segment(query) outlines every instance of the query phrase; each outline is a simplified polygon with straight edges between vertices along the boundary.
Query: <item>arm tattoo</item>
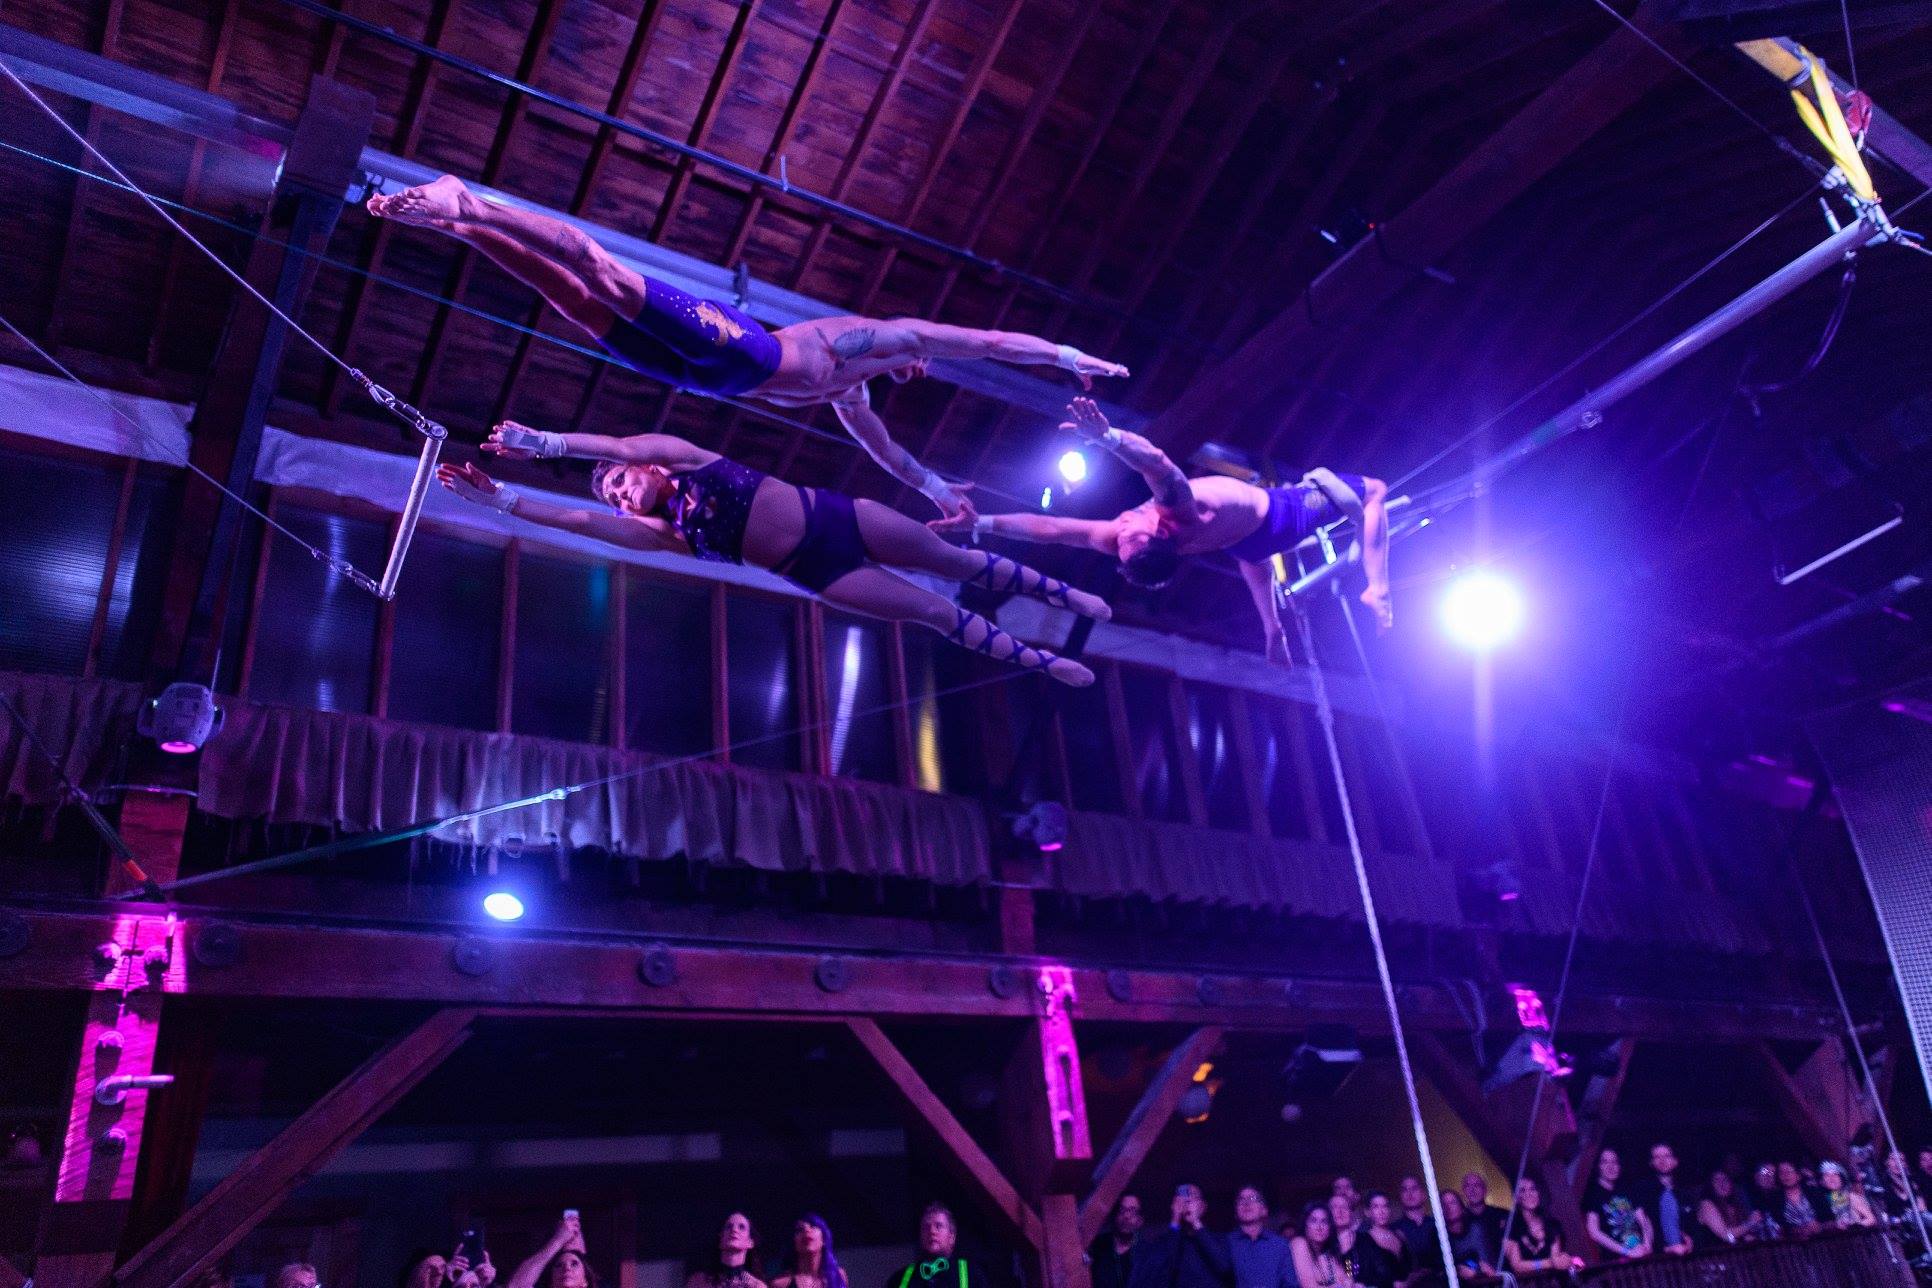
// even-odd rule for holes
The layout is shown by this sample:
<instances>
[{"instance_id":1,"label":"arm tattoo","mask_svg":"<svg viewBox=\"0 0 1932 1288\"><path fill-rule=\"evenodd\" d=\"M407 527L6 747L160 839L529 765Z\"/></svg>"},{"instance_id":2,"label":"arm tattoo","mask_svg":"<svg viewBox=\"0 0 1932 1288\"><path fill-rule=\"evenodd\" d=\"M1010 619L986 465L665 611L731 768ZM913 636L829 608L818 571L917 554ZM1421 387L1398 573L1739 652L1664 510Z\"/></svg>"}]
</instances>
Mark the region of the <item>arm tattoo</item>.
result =
<instances>
[{"instance_id":1,"label":"arm tattoo","mask_svg":"<svg viewBox=\"0 0 1932 1288\"><path fill-rule=\"evenodd\" d=\"M573 226L561 223L551 237L558 258L568 267L581 268L592 262L596 243L581 230Z\"/></svg>"},{"instance_id":2,"label":"arm tattoo","mask_svg":"<svg viewBox=\"0 0 1932 1288\"><path fill-rule=\"evenodd\" d=\"M1164 471L1158 497L1160 504L1171 510L1183 510L1192 507L1194 499L1189 481L1181 471L1170 463Z\"/></svg>"},{"instance_id":3,"label":"arm tattoo","mask_svg":"<svg viewBox=\"0 0 1932 1288\"><path fill-rule=\"evenodd\" d=\"M872 350L875 340L875 330L870 327L862 327L843 332L832 341L832 349L842 363L865 355Z\"/></svg>"}]
</instances>

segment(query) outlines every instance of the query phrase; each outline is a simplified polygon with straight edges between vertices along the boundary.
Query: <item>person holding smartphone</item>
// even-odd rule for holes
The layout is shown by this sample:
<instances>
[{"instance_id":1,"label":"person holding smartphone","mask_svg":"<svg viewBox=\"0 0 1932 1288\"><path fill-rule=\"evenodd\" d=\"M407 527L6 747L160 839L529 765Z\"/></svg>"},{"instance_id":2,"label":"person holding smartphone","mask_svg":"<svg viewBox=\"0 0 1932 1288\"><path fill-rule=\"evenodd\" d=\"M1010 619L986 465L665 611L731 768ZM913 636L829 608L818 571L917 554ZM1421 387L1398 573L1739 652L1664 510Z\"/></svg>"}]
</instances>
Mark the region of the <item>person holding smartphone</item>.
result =
<instances>
[{"instance_id":1,"label":"person holding smartphone","mask_svg":"<svg viewBox=\"0 0 1932 1288\"><path fill-rule=\"evenodd\" d=\"M567 1208L551 1237L534 1253L519 1264L506 1288L598 1288L599 1280L589 1264L578 1211Z\"/></svg>"}]
</instances>

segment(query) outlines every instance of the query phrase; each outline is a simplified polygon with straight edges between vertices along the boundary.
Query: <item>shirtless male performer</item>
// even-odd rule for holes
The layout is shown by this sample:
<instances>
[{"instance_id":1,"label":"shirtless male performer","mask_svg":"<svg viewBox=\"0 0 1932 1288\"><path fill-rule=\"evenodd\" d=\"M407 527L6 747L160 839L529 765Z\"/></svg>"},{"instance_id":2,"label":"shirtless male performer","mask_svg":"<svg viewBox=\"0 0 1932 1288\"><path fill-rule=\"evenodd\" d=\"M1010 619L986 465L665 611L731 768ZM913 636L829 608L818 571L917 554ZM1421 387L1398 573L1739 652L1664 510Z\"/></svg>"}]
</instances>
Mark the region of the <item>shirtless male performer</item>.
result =
<instances>
[{"instance_id":1,"label":"shirtless male performer","mask_svg":"<svg viewBox=\"0 0 1932 1288\"><path fill-rule=\"evenodd\" d=\"M866 452L888 473L927 496L948 517L974 514L965 486L946 481L897 444L869 403L865 382L883 374L903 382L924 373L931 359L994 359L1022 365L1054 365L1070 371L1090 390L1094 376L1126 377L1128 368L1030 335L973 329L905 318L882 320L849 316L814 319L770 331L728 302L699 298L645 276L623 264L580 229L561 220L479 198L453 175L368 200L367 209L381 218L442 231L474 247L541 294L551 306L585 331L612 357L635 371L679 388L726 396L747 395L785 408L827 403Z\"/></svg>"},{"instance_id":2,"label":"shirtless male performer","mask_svg":"<svg viewBox=\"0 0 1932 1288\"><path fill-rule=\"evenodd\" d=\"M1317 468L1291 486L1265 488L1217 474L1189 479L1162 451L1139 434L1111 427L1092 399L1076 398L1062 427L1104 447L1145 478L1154 498L1109 520L1086 520L1027 513L1005 513L934 521L931 526L942 532L984 534L1089 548L1118 557L1128 581L1146 587L1161 587L1173 578L1183 557L1224 551L1235 557L1262 620L1270 659L1287 662L1287 644L1274 611L1269 557L1287 552L1319 527L1345 516L1357 523L1362 547L1361 563L1369 585L1359 599L1374 612L1379 628L1386 631L1393 623L1388 577L1388 528L1385 511L1386 485L1382 480Z\"/></svg>"}]
</instances>

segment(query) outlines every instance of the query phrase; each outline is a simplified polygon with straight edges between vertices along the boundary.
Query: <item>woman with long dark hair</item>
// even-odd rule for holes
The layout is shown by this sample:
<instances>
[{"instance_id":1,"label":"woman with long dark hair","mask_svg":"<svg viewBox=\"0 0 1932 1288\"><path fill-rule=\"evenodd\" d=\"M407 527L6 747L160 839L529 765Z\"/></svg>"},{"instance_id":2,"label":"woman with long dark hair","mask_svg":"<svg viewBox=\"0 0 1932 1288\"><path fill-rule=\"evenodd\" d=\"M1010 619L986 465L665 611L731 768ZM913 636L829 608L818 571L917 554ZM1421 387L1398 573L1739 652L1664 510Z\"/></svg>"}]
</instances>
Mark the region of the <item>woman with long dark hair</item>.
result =
<instances>
[{"instance_id":1,"label":"woman with long dark hair","mask_svg":"<svg viewBox=\"0 0 1932 1288\"><path fill-rule=\"evenodd\" d=\"M674 436L648 433L625 437L536 431L508 422L497 425L482 450L512 459L582 457L602 461L592 476L592 490L611 511L566 507L524 497L471 464L441 466L437 478L466 501L618 547L690 554L700 559L757 566L774 572L834 607L876 618L924 625L963 647L1079 687L1093 683L1093 673L1080 663L1022 643L989 620L889 571L895 568L1027 596L1103 622L1112 616L1105 601L991 552L954 546L925 526L880 503L822 489L798 488Z\"/></svg>"},{"instance_id":2,"label":"woman with long dark hair","mask_svg":"<svg viewBox=\"0 0 1932 1288\"><path fill-rule=\"evenodd\" d=\"M1696 1214L1699 1226L1717 1242L1727 1245L1758 1240L1764 1237L1765 1214L1752 1207L1740 1192L1731 1173L1719 1167L1709 1177L1706 1194L1698 1206Z\"/></svg>"},{"instance_id":3,"label":"woman with long dark hair","mask_svg":"<svg viewBox=\"0 0 1932 1288\"><path fill-rule=\"evenodd\" d=\"M734 1211L725 1218L714 1246L692 1264L685 1288L767 1288L754 1269L757 1244L756 1228L745 1213Z\"/></svg>"},{"instance_id":4,"label":"woman with long dark hair","mask_svg":"<svg viewBox=\"0 0 1932 1288\"><path fill-rule=\"evenodd\" d=\"M589 1264L577 1212L571 1211L565 1213L553 1235L537 1251L520 1263L505 1288L599 1288L599 1278Z\"/></svg>"},{"instance_id":5,"label":"woman with long dark hair","mask_svg":"<svg viewBox=\"0 0 1932 1288\"><path fill-rule=\"evenodd\" d=\"M1304 1288L1355 1288L1355 1282L1342 1258L1332 1213L1325 1202L1312 1202L1304 1209L1299 1232L1291 1240L1291 1254L1298 1283Z\"/></svg>"},{"instance_id":6,"label":"woman with long dark hair","mask_svg":"<svg viewBox=\"0 0 1932 1288\"><path fill-rule=\"evenodd\" d=\"M1592 1181L1585 1193L1583 1203L1586 1231L1590 1239L1617 1259L1634 1259L1649 1255L1654 1243L1654 1229L1642 1206L1622 1181L1620 1157L1614 1149L1605 1148L1598 1156Z\"/></svg>"},{"instance_id":7,"label":"woman with long dark hair","mask_svg":"<svg viewBox=\"0 0 1932 1288\"><path fill-rule=\"evenodd\" d=\"M1505 1241L1504 1256L1510 1270L1522 1274L1551 1270L1562 1272L1572 1268L1574 1260L1564 1248L1564 1233L1559 1222L1543 1211L1540 1188L1532 1178L1524 1177L1518 1183L1515 1194L1516 1201L1514 1227L1510 1237Z\"/></svg>"},{"instance_id":8,"label":"woman with long dark hair","mask_svg":"<svg viewBox=\"0 0 1932 1288\"><path fill-rule=\"evenodd\" d=\"M770 1288L850 1288L847 1278L836 1257L832 1233L824 1218L815 1213L807 1213L795 1222L791 1250L786 1265L786 1272L773 1280Z\"/></svg>"},{"instance_id":9,"label":"woman with long dark hair","mask_svg":"<svg viewBox=\"0 0 1932 1288\"><path fill-rule=\"evenodd\" d=\"M1395 1209L1388 1195L1381 1191L1372 1191L1366 1196L1365 1205L1368 1222L1356 1240L1356 1278L1362 1288L1396 1288L1406 1284L1415 1271L1414 1258L1407 1242L1394 1227Z\"/></svg>"}]
</instances>

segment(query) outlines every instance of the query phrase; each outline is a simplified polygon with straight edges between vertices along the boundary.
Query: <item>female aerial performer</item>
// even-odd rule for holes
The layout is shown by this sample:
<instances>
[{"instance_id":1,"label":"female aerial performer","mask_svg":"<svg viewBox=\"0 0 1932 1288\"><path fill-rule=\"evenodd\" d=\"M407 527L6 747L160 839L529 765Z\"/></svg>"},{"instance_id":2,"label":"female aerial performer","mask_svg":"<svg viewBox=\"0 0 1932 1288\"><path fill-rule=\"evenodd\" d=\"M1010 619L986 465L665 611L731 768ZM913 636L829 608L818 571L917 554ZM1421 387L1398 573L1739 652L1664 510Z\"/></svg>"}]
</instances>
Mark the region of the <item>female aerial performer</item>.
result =
<instances>
[{"instance_id":1,"label":"female aerial performer","mask_svg":"<svg viewBox=\"0 0 1932 1288\"><path fill-rule=\"evenodd\" d=\"M1155 496L1109 520L1087 520L1021 513L949 517L932 525L941 532L987 534L1094 549L1117 557L1129 582L1155 588L1173 579L1182 557L1224 551L1235 558L1262 620L1270 658L1287 662L1287 644L1275 613L1269 559L1292 549L1317 528L1347 516L1360 530L1362 567L1368 583L1360 598L1384 631L1393 623L1388 574L1387 486L1379 479L1314 468L1295 486L1266 488L1217 474L1190 479L1144 436L1109 426L1103 413L1091 399L1077 398L1069 406L1069 420L1060 426L1105 447L1143 477Z\"/></svg>"},{"instance_id":2,"label":"female aerial performer","mask_svg":"<svg viewBox=\"0 0 1932 1288\"><path fill-rule=\"evenodd\" d=\"M930 359L990 359L1068 369L1089 389L1094 376L1126 377L1127 368L1030 335L949 326L915 319L880 320L848 316L816 319L769 331L729 303L698 298L642 275L617 260L584 232L560 220L478 198L456 177L447 175L397 194L371 196L366 207L380 217L443 231L476 248L531 287L622 364L672 386L720 395L748 395L786 408L829 403L847 429L887 472L930 498L947 517L972 512L965 487L940 478L895 442L869 403L864 382L882 374L903 382L923 373Z\"/></svg>"},{"instance_id":3,"label":"female aerial performer","mask_svg":"<svg viewBox=\"0 0 1932 1288\"><path fill-rule=\"evenodd\" d=\"M821 489L796 487L673 436L649 433L626 437L537 431L506 421L495 427L482 449L507 458L576 456L600 460L592 476L593 491L617 513L568 508L525 498L471 464L439 467L438 479L461 498L547 526L632 549L676 551L719 562L744 563L771 570L837 607L884 620L922 623L962 646L1076 686L1092 684L1094 673L1076 661L1022 644L993 623L889 572L884 564L1034 597L1103 622L1112 615L1105 601L995 554L955 547L921 524L882 504Z\"/></svg>"}]
</instances>

